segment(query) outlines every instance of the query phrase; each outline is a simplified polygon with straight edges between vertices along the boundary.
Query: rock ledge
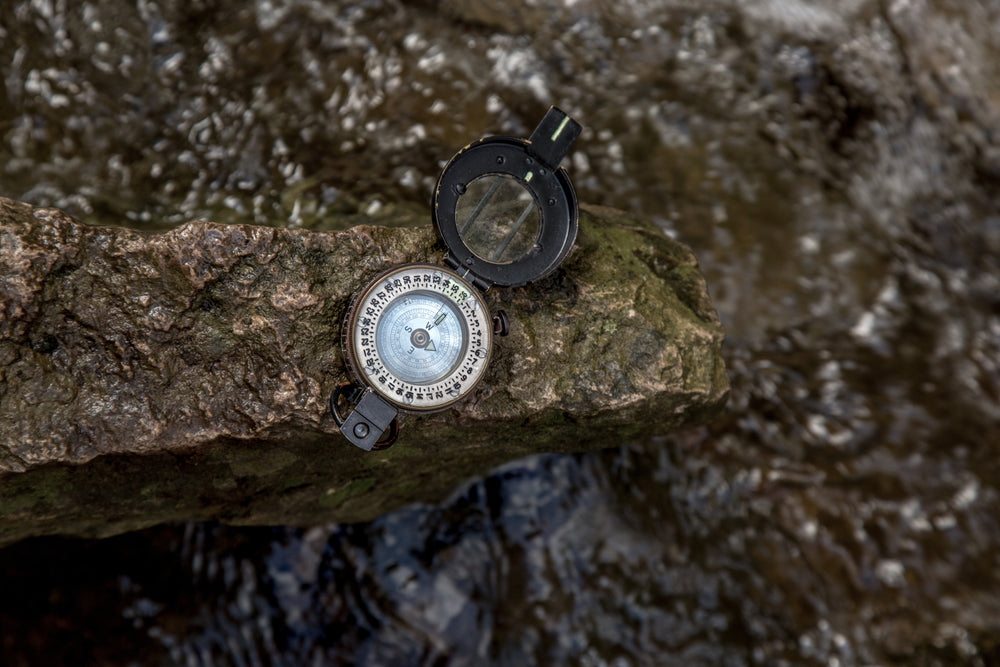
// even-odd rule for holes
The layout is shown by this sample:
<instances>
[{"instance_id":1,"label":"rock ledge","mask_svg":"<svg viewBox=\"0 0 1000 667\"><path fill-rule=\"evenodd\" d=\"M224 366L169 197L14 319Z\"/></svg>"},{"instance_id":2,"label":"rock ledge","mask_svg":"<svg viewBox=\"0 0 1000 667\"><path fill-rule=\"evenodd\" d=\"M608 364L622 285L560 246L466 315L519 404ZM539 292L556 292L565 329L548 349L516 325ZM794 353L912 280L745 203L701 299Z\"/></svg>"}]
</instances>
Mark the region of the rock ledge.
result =
<instances>
[{"instance_id":1,"label":"rock ledge","mask_svg":"<svg viewBox=\"0 0 1000 667\"><path fill-rule=\"evenodd\" d=\"M406 419L399 442L387 452L367 455L339 438L325 405L331 389L347 378L338 345L341 322L352 295L378 272L404 262L440 262L441 252L431 229L360 227L326 233L194 221L162 235L81 225L62 213L0 198L0 543L40 533L107 534L171 519L214 517L236 522L289 523L368 519L407 502L439 500L462 480L513 458L542 451L576 451L614 445L628 439L706 420L723 405L729 386L720 352L723 332L692 253L645 222L606 208L584 207L577 247L555 274L526 288L490 290L487 301L509 312L512 332L496 342L491 368L471 399L451 411Z\"/></svg>"}]
</instances>

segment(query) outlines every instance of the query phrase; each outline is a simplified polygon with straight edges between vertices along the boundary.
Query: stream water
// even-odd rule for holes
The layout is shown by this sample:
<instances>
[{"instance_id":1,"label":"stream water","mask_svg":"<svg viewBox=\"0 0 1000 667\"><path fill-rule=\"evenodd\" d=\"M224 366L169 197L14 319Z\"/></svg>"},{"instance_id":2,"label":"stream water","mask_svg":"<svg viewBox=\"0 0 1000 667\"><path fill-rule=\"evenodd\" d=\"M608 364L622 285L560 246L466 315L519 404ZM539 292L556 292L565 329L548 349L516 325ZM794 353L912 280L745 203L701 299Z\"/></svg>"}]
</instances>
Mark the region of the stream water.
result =
<instances>
[{"instance_id":1,"label":"stream water","mask_svg":"<svg viewBox=\"0 0 1000 667\"><path fill-rule=\"evenodd\" d=\"M559 104L586 125L569 166L581 200L637 211L695 249L729 336L726 353L733 388L729 411L713 425L582 456L537 456L471 481L443 505L406 508L367 524L302 529L172 525L98 541L40 537L0 550L0 662L7 664L426 664L741 665L1000 664L1000 4L995 0L627 0L487 0L322 2L318 0L29 0L0 5L0 195L62 208L86 221L162 230L194 217L320 229L334 217L353 221L431 220L425 205L444 158L483 133L525 135L551 102Z\"/></svg>"}]
</instances>

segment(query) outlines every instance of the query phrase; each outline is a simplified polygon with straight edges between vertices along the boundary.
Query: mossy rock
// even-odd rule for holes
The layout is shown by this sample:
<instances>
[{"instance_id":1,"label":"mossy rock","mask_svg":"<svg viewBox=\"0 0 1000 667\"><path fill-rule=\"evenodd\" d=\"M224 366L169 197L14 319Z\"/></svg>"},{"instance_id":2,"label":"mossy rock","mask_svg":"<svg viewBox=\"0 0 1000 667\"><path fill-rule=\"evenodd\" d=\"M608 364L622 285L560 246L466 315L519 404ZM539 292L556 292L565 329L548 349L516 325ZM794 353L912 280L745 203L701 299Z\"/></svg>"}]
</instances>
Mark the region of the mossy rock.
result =
<instances>
[{"instance_id":1,"label":"mossy rock","mask_svg":"<svg viewBox=\"0 0 1000 667\"><path fill-rule=\"evenodd\" d=\"M341 355L340 328L351 297L380 271L405 262L439 262L443 254L431 229L361 226L330 233L194 221L162 235L79 224L59 211L0 200L0 543L44 533L104 535L172 519L219 519L240 523L307 523L366 520L410 502L440 500L462 481L515 458L540 452L595 449L705 421L723 406L729 386L720 351L724 334L691 251L647 222L609 208L583 207L577 245L558 271L529 287L489 290L486 301L511 316L510 336L497 340L490 368L469 399L444 413L404 418L399 442L384 452L364 453L340 438L326 405L333 388L348 379Z\"/></svg>"}]
</instances>

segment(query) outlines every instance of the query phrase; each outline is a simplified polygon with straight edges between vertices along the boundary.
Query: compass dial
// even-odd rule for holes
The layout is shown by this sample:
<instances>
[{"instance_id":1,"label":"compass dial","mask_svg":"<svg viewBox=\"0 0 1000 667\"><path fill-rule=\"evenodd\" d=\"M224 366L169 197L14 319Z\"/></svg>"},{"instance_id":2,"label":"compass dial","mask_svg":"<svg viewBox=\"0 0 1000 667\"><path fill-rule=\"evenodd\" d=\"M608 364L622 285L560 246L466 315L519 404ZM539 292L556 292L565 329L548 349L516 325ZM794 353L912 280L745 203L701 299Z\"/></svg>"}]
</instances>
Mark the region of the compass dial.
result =
<instances>
[{"instance_id":1,"label":"compass dial","mask_svg":"<svg viewBox=\"0 0 1000 667\"><path fill-rule=\"evenodd\" d=\"M402 380L415 385L427 385L450 373L461 357L466 345L466 325L455 303L431 291L415 290L392 301L385 309L376 326L375 343L388 370Z\"/></svg>"},{"instance_id":2,"label":"compass dial","mask_svg":"<svg viewBox=\"0 0 1000 667\"><path fill-rule=\"evenodd\" d=\"M446 407L468 393L480 379L487 365L492 343L492 321L480 294L459 276L444 268L432 265L405 265L382 275L370 284L355 303L348 319L348 355L362 380L389 401L406 410L429 411Z\"/></svg>"}]
</instances>

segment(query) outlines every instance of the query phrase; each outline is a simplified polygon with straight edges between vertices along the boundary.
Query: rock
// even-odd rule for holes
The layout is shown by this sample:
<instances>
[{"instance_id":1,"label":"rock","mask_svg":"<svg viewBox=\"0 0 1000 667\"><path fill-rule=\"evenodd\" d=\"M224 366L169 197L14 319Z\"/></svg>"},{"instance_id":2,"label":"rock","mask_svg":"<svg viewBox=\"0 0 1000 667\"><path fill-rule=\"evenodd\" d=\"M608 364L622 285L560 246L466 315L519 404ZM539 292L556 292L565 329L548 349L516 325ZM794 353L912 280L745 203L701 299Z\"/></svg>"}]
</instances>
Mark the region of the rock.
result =
<instances>
[{"instance_id":1,"label":"rock","mask_svg":"<svg viewBox=\"0 0 1000 667\"><path fill-rule=\"evenodd\" d=\"M559 271L527 288L489 290L487 298L493 309L503 306L511 318L510 336L496 340L491 369L470 400L439 414L405 418L399 442L386 452L364 453L339 437L326 403L333 388L347 379L339 342L340 327L352 295L377 273L402 262L441 260L432 229L363 226L327 233L194 221L161 235L79 224L60 211L0 200L0 542L46 533L105 535L176 518L216 518L239 523L303 523L365 520L409 502L441 500L459 481L514 458L541 451L579 451L618 444L630 438L704 421L723 406L729 386L720 352L723 333L692 253L648 223L611 209L584 207L577 246Z\"/></svg>"}]
</instances>

